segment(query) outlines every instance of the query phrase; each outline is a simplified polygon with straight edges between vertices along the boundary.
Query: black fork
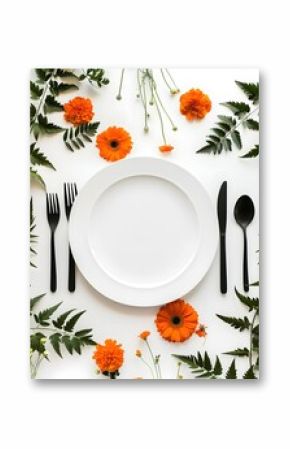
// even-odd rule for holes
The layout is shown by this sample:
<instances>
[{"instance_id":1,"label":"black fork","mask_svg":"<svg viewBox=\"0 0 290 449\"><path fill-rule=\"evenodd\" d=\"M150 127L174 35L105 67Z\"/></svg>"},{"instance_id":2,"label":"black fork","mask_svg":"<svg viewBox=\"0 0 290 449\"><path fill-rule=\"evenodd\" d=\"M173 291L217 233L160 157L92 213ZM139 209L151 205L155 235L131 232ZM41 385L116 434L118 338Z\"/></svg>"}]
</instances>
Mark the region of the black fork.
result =
<instances>
[{"instance_id":1,"label":"black fork","mask_svg":"<svg viewBox=\"0 0 290 449\"><path fill-rule=\"evenodd\" d=\"M59 221L60 215L60 210L58 198L58 194L46 194L47 217L51 232L50 253L50 288L51 292L55 292L57 288L57 271L56 267L55 246L54 235Z\"/></svg>"},{"instance_id":2,"label":"black fork","mask_svg":"<svg viewBox=\"0 0 290 449\"><path fill-rule=\"evenodd\" d=\"M70 215L71 209L78 192L77 188L76 183L66 183L65 182L64 187L65 210L68 222L69 222ZM74 292L75 290L75 262L71 251L70 244L69 246L69 260L68 283L68 288L70 292Z\"/></svg>"}]
</instances>

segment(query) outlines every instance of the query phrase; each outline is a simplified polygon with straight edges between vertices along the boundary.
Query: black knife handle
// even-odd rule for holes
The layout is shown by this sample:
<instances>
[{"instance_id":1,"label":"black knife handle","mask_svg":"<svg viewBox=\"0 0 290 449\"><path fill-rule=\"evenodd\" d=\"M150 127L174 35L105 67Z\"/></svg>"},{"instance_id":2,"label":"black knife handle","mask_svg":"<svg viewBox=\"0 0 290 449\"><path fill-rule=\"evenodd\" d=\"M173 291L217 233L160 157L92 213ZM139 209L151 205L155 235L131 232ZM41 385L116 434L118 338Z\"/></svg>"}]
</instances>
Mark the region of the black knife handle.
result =
<instances>
[{"instance_id":1,"label":"black knife handle","mask_svg":"<svg viewBox=\"0 0 290 449\"><path fill-rule=\"evenodd\" d=\"M223 294L227 293L227 274L226 253L226 237L224 233L221 233L220 236L220 290Z\"/></svg>"},{"instance_id":2,"label":"black knife handle","mask_svg":"<svg viewBox=\"0 0 290 449\"><path fill-rule=\"evenodd\" d=\"M68 284L68 288L70 292L74 292L75 290L75 262L71 251L70 244L69 246L69 267Z\"/></svg>"},{"instance_id":3,"label":"black knife handle","mask_svg":"<svg viewBox=\"0 0 290 449\"><path fill-rule=\"evenodd\" d=\"M249 284L248 265L248 253L247 236L245 228L244 230L244 249L243 268L243 275L244 291L247 292L249 291Z\"/></svg>"},{"instance_id":4,"label":"black knife handle","mask_svg":"<svg viewBox=\"0 0 290 449\"><path fill-rule=\"evenodd\" d=\"M54 232L51 232L50 252L50 288L51 292L55 292L57 288L57 279L56 264L55 249Z\"/></svg>"}]
</instances>

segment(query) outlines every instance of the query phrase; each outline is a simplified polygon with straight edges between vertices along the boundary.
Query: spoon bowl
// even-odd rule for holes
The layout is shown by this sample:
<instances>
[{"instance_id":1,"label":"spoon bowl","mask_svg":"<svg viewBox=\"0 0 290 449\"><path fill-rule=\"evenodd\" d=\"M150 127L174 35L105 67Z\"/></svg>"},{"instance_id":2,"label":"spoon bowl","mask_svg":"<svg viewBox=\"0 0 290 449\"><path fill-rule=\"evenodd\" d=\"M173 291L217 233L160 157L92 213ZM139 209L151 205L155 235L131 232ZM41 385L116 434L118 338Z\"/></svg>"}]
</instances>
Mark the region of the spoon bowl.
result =
<instances>
[{"instance_id":1,"label":"spoon bowl","mask_svg":"<svg viewBox=\"0 0 290 449\"><path fill-rule=\"evenodd\" d=\"M237 200L234 211L234 214L236 222L244 229L251 223L254 217L255 211L254 204L252 200L249 196L245 195L243 195Z\"/></svg>"}]
</instances>

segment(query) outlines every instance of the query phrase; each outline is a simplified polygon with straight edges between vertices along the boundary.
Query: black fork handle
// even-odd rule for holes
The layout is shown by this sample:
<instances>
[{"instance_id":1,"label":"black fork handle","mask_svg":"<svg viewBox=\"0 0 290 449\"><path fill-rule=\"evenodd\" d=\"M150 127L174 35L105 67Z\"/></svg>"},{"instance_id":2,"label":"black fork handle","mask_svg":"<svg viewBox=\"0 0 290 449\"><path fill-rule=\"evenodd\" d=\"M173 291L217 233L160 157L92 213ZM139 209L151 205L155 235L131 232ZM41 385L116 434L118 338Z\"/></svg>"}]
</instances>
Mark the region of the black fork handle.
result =
<instances>
[{"instance_id":1,"label":"black fork handle","mask_svg":"<svg viewBox=\"0 0 290 449\"><path fill-rule=\"evenodd\" d=\"M72 254L70 244L69 247L69 271L68 284L68 288L70 292L74 292L75 290L75 263L74 258Z\"/></svg>"},{"instance_id":2,"label":"black fork handle","mask_svg":"<svg viewBox=\"0 0 290 449\"><path fill-rule=\"evenodd\" d=\"M244 237L244 248L243 267L243 275L244 291L247 292L249 291L249 284L248 265L248 254L247 235L245 228L243 231Z\"/></svg>"},{"instance_id":3,"label":"black fork handle","mask_svg":"<svg viewBox=\"0 0 290 449\"><path fill-rule=\"evenodd\" d=\"M51 234L51 241L50 256L51 254L50 261L50 288L51 292L55 292L57 288L57 280L56 263L55 248L54 231L52 231Z\"/></svg>"},{"instance_id":4,"label":"black fork handle","mask_svg":"<svg viewBox=\"0 0 290 449\"><path fill-rule=\"evenodd\" d=\"M225 234L221 232L220 237L220 290L223 294L227 293L227 273L226 252L226 241Z\"/></svg>"}]
</instances>

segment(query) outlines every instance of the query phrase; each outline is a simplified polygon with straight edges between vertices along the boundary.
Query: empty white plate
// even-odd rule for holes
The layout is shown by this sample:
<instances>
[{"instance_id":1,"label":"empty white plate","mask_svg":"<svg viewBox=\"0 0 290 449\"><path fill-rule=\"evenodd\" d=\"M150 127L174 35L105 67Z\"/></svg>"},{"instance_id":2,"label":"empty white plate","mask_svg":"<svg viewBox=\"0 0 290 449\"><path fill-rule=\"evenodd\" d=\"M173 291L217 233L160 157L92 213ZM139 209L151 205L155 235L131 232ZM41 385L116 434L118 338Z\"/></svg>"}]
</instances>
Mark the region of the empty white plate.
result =
<instances>
[{"instance_id":1,"label":"empty white plate","mask_svg":"<svg viewBox=\"0 0 290 449\"><path fill-rule=\"evenodd\" d=\"M157 158L143 157L123 160L100 171L88 182L77 197L71 212L69 233L71 247L77 265L84 276L94 288L107 297L123 304L143 307L157 305L179 298L195 287L208 270L216 251L218 235L216 217L213 206L206 192L197 179L179 166Z\"/></svg>"}]
</instances>

